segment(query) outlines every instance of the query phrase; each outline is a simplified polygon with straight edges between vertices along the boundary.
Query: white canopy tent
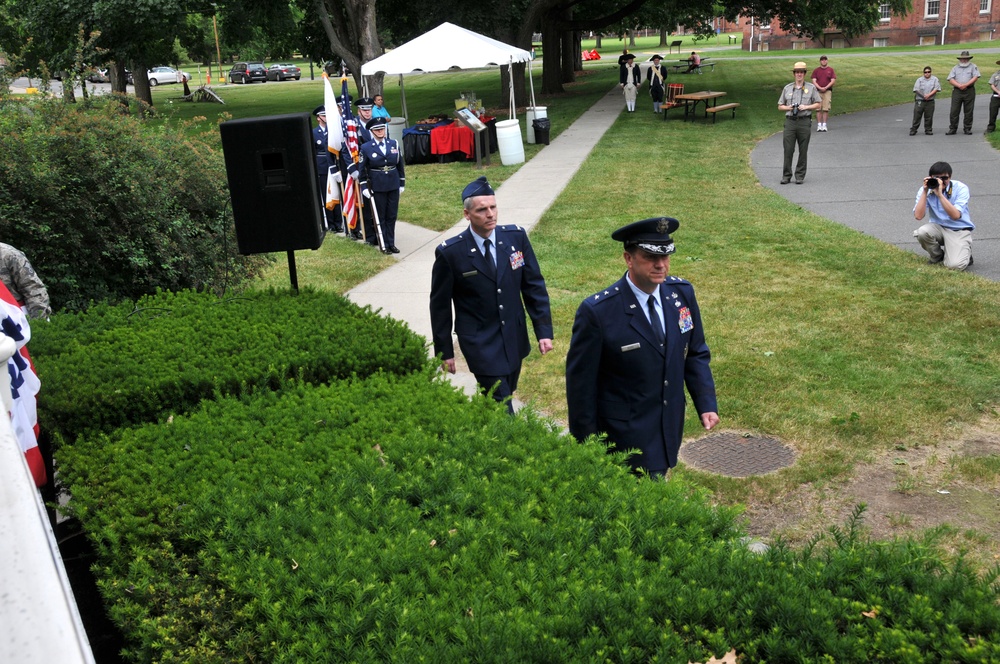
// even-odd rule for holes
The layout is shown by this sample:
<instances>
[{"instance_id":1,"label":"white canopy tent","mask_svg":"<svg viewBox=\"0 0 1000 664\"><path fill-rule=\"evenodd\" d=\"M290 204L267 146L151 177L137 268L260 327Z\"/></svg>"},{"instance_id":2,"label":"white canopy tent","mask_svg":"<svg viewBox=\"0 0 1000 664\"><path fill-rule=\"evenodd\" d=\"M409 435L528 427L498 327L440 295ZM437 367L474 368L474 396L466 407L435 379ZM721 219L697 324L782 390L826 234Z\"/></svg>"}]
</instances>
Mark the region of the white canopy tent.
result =
<instances>
[{"instance_id":1,"label":"white canopy tent","mask_svg":"<svg viewBox=\"0 0 1000 664\"><path fill-rule=\"evenodd\" d=\"M509 66L516 62L531 62L532 57L530 52L504 43L450 23L446 22L428 32L363 65L361 70L362 76L371 76L380 72L390 75L399 75L402 96L403 116L407 116L403 74L438 72L454 69L473 69L491 66ZM513 116L513 81L511 80L509 104ZM533 83L531 84L532 105L534 105Z\"/></svg>"}]
</instances>

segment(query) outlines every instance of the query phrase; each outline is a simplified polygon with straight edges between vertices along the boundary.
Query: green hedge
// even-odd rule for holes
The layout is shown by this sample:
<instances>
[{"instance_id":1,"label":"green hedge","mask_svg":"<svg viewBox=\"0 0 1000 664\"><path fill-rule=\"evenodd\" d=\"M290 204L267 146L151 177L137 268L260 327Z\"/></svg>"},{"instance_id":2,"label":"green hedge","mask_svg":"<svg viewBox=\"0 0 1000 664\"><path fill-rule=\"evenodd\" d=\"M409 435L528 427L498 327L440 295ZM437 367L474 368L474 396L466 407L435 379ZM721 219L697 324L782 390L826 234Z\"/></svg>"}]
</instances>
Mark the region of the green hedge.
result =
<instances>
[{"instance_id":1,"label":"green hedge","mask_svg":"<svg viewBox=\"0 0 1000 664\"><path fill-rule=\"evenodd\" d=\"M128 637L132 661L223 662L397 661L402 662L700 662L734 649L747 661L916 662L1000 661L1000 619L994 575L981 579L960 562L945 567L929 542L867 542L851 527L801 552L778 546L759 556L745 550L733 510L712 509L705 496L682 483L636 479L598 444L577 445L531 415L511 417L486 398L471 403L426 370L404 376L381 374L319 386L297 383L284 390L221 399L166 424L150 425L81 440L62 451L61 472L73 495L70 505L98 546L100 586Z\"/></svg>"},{"instance_id":2,"label":"green hedge","mask_svg":"<svg viewBox=\"0 0 1000 664\"><path fill-rule=\"evenodd\" d=\"M411 373L429 362L423 339L399 322L358 307L339 295L303 290L298 295L268 291L221 299L210 294L193 292L159 293L132 303L94 305L87 313L57 315L50 321L34 321L31 348L42 383L38 409L43 429L69 438L88 428L109 431L120 426L146 422L193 408L202 400L255 388L275 388L284 378L299 377L308 382L322 383L356 374L363 376L380 371Z\"/></svg>"}]
</instances>

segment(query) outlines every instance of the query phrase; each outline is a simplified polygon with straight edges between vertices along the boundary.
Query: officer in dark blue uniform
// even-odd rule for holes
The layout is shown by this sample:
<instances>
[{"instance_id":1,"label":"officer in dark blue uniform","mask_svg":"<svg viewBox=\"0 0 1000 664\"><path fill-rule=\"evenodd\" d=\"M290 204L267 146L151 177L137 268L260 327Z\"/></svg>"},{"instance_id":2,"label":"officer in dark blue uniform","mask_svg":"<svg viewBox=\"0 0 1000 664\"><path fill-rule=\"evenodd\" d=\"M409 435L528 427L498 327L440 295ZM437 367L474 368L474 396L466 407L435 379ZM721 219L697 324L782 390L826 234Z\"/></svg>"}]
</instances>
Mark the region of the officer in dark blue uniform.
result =
<instances>
[{"instance_id":1,"label":"officer in dark blue uniform","mask_svg":"<svg viewBox=\"0 0 1000 664\"><path fill-rule=\"evenodd\" d=\"M395 230L400 196L405 189L405 175L404 164L397 142L386 137L388 122L383 118L376 118L369 121L367 128L372 134L373 140L362 145L361 178L362 194L367 201L373 201L384 241L384 253L401 253L395 244Z\"/></svg>"},{"instance_id":2,"label":"officer in dark blue uniform","mask_svg":"<svg viewBox=\"0 0 1000 664\"><path fill-rule=\"evenodd\" d=\"M525 313L526 306L542 355L552 350L553 327L548 295L540 269L525 230L514 225L498 226L495 193L484 176L465 187L462 194L465 217L471 224L466 231L445 241L436 249L431 282L430 313L435 354L443 358L445 371L456 373L456 365L452 334L454 305L454 330L464 357L484 394L494 388L493 398L501 402L511 397L517 386L522 361L530 352ZM513 405L508 401L508 411L513 413Z\"/></svg>"},{"instance_id":3,"label":"officer in dark blue uniform","mask_svg":"<svg viewBox=\"0 0 1000 664\"><path fill-rule=\"evenodd\" d=\"M709 365L710 356L693 287L688 281L669 275L669 256L676 250L671 235L680 225L676 219L666 217L642 220L616 230L611 238L623 242L627 273L616 283L586 299L577 309L567 361L566 382L570 432L580 442L592 434L603 433L618 451L639 450L629 461L634 470L645 469L652 476L663 476L676 464L683 433L686 385L705 429L712 429L719 421L714 381Z\"/></svg>"},{"instance_id":4,"label":"officer in dark blue uniform","mask_svg":"<svg viewBox=\"0 0 1000 664\"><path fill-rule=\"evenodd\" d=\"M366 127L367 123L371 120L374 103L372 99L367 97L361 97L354 103L357 108L358 133L359 147L373 140L371 132ZM362 221L364 229L364 238L367 244L377 246L376 232L374 224L373 204L370 199L365 199L362 203ZM360 160L365 159L362 151L359 155Z\"/></svg>"},{"instance_id":5,"label":"officer in dark blue uniform","mask_svg":"<svg viewBox=\"0 0 1000 664\"><path fill-rule=\"evenodd\" d=\"M328 179L331 167L337 165L328 150L328 127L327 129L325 107L321 105L314 109L313 114L316 118L318 126L313 128L312 133L317 175L321 204L324 210L327 231L340 232L343 227L343 217L339 203L334 210L326 209L325 205ZM334 177L339 185L341 175L338 168L334 168Z\"/></svg>"}]
</instances>

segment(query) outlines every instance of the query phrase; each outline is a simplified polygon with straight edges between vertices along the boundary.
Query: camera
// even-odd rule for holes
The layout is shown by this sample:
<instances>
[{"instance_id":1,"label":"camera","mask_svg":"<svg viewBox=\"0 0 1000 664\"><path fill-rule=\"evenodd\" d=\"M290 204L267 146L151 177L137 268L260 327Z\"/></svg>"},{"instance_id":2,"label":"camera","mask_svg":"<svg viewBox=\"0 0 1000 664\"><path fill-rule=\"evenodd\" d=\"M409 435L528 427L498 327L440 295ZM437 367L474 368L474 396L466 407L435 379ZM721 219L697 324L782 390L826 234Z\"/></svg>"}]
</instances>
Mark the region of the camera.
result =
<instances>
[{"instance_id":1,"label":"camera","mask_svg":"<svg viewBox=\"0 0 1000 664\"><path fill-rule=\"evenodd\" d=\"M926 184L928 190L936 190L940 185L939 179L931 177L927 179Z\"/></svg>"},{"instance_id":2,"label":"camera","mask_svg":"<svg viewBox=\"0 0 1000 664\"><path fill-rule=\"evenodd\" d=\"M793 104L792 106L791 113L791 117L796 118L798 117L799 113L799 104Z\"/></svg>"}]
</instances>

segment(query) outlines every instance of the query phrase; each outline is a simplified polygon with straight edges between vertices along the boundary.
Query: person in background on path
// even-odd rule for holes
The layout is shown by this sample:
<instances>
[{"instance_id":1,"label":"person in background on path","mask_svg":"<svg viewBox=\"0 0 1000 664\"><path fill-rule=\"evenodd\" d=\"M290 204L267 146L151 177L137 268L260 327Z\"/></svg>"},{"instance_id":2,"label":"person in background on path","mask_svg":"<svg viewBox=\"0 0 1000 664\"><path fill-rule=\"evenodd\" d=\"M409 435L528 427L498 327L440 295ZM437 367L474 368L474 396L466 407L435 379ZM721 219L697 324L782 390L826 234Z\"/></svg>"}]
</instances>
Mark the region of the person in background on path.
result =
<instances>
[{"instance_id":1,"label":"person in background on path","mask_svg":"<svg viewBox=\"0 0 1000 664\"><path fill-rule=\"evenodd\" d=\"M985 133L991 133L995 131L997 117L1000 110L1000 69L990 77L989 82L991 93L989 111L989 121ZM1000 65L1000 59L995 64Z\"/></svg>"},{"instance_id":2,"label":"person in background on path","mask_svg":"<svg viewBox=\"0 0 1000 664\"><path fill-rule=\"evenodd\" d=\"M372 110L372 117L377 117L384 118L388 120L392 118L389 113L384 107L384 97L380 94L376 94L373 98L374 106Z\"/></svg>"},{"instance_id":3,"label":"person in background on path","mask_svg":"<svg viewBox=\"0 0 1000 664\"><path fill-rule=\"evenodd\" d=\"M366 200L373 202L384 241L384 253L391 254L401 253L395 243L395 228L400 197L405 188L405 173L403 160L396 141L386 137L388 123L385 118L374 118L368 122L367 129L371 132L372 140L359 148L364 154L361 169L361 180L362 194Z\"/></svg>"},{"instance_id":4,"label":"person in background on path","mask_svg":"<svg viewBox=\"0 0 1000 664\"><path fill-rule=\"evenodd\" d=\"M827 132L827 122L832 100L832 89L836 81L836 77L834 69L828 66L828 57L824 55L820 57L820 66L814 69L811 75L811 81L820 95L821 103L820 109L816 112L817 118L817 132Z\"/></svg>"},{"instance_id":5,"label":"person in background on path","mask_svg":"<svg viewBox=\"0 0 1000 664\"><path fill-rule=\"evenodd\" d=\"M641 220L614 231L611 239L623 242L627 273L618 281L583 301L576 312L566 364L566 385L570 433L579 441L602 432L618 452L636 448L641 453L628 459L634 470L644 469L653 477L666 477L668 470L676 465L683 434L686 385L705 430L710 430L719 423L715 385L710 366L710 354L692 284L669 274L670 256L676 250L671 235L680 225L675 218L663 217Z\"/></svg>"},{"instance_id":6,"label":"person in background on path","mask_svg":"<svg viewBox=\"0 0 1000 664\"><path fill-rule=\"evenodd\" d=\"M794 81L785 86L778 101L778 109L785 112L783 135L784 161L782 178L779 184L788 184L792 177L792 160L797 143L799 154L794 173L796 184L803 184L807 169L807 155L811 135L810 131L812 111L820 108L821 104L820 94L813 85L805 82L806 62L799 61L794 64L793 69Z\"/></svg>"},{"instance_id":7,"label":"person in background on path","mask_svg":"<svg viewBox=\"0 0 1000 664\"><path fill-rule=\"evenodd\" d=\"M700 68L701 62L701 57L696 51L692 51L690 56L687 60L689 64L688 66L687 73L690 73L695 71L700 74L702 69Z\"/></svg>"},{"instance_id":8,"label":"person in background on path","mask_svg":"<svg viewBox=\"0 0 1000 664\"><path fill-rule=\"evenodd\" d=\"M452 334L453 324L462 353L482 392L502 403L507 400L508 412L514 413L510 398L516 390L523 359L530 353L525 310L532 323L539 350L544 355L553 349L553 326L548 295L542 274L526 232L516 225L499 226L495 193L484 176L465 187L462 193L464 216L471 223L467 230L445 241L436 249L431 281L430 308L434 353L442 358L444 371L455 374L456 364Z\"/></svg>"},{"instance_id":9,"label":"person in background on path","mask_svg":"<svg viewBox=\"0 0 1000 664\"><path fill-rule=\"evenodd\" d=\"M929 221L913 232L922 247L929 253L931 264L942 263L947 269L964 270L973 264L971 249L972 245L972 232L975 228L969 213L970 190L964 183L952 179L952 168L948 162L936 162L929 168L929 176L924 178L922 186L918 190L913 214L916 220L921 221L929 214Z\"/></svg>"},{"instance_id":10,"label":"person in background on path","mask_svg":"<svg viewBox=\"0 0 1000 664\"><path fill-rule=\"evenodd\" d=\"M638 90L641 85L641 68L635 64L635 55L626 53L624 62L620 66L620 86L622 87L625 98L627 111L634 112Z\"/></svg>"},{"instance_id":11,"label":"person in background on path","mask_svg":"<svg viewBox=\"0 0 1000 664\"><path fill-rule=\"evenodd\" d=\"M0 279L30 319L44 319L48 320L51 315L51 307L46 287L23 252L8 244L0 243Z\"/></svg>"},{"instance_id":12,"label":"person in background on path","mask_svg":"<svg viewBox=\"0 0 1000 664\"><path fill-rule=\"evenodd\" d=\"M312 128L314 151L321 206L323 207L325 220L325 230L340 233L343 229L343 215L339 204L332 210L326 208L326 197L328 178L332 177L336 180L338 189L342 176L328 149L328 132L325 108L322 104L313 110L313 114L317 120L317 127Z\"/></svg>"},{"instance_id":13,"label":"person in background on path","mask_svg":"<svg viewBox=\"0 0 1000 664\"><path fill-rule=\"evenodd\" d=\"M923 117L925 135L933 135L933 119L935 107L935 96L941 89L940 83L937 77L932 75L932 70L930 66L926 66L923 71L923 75L916 80L913 89L915 99L914 106L913 120L909 134L911 136L916 135Z\"/></svg>"},{"instance_id":14,"label":"person in background on path","mask_svg":"<svg viewBox=\"0 0 1000 664\"><path fill-rule=\"evenodd\" d=\"M664 67L661 66L662 55L654 54L650 59L651 65L647 72L647 80L650 86L650 93L653 100L653 109L656 114L662 112L662 102L664 101L667 73Z\"/></svg>"},{"instance_id":15,"label":"person in background on path","mask_svg":"<svg viewBox=\"0 0 1000 664\"><path fill-rule=\"evenodd\" d=\"M968 135L972 134L972 129L975 100L975 84L980 76L979 68L971 62L973 56L967 51L962 51L958 58L959 62L952 69L947 79L949 83L953 86L951 104L949 129L945 135L955 135L957 131L960 113L964 110L963 125L964 133Z\"/></svg>"}]
</instances>

